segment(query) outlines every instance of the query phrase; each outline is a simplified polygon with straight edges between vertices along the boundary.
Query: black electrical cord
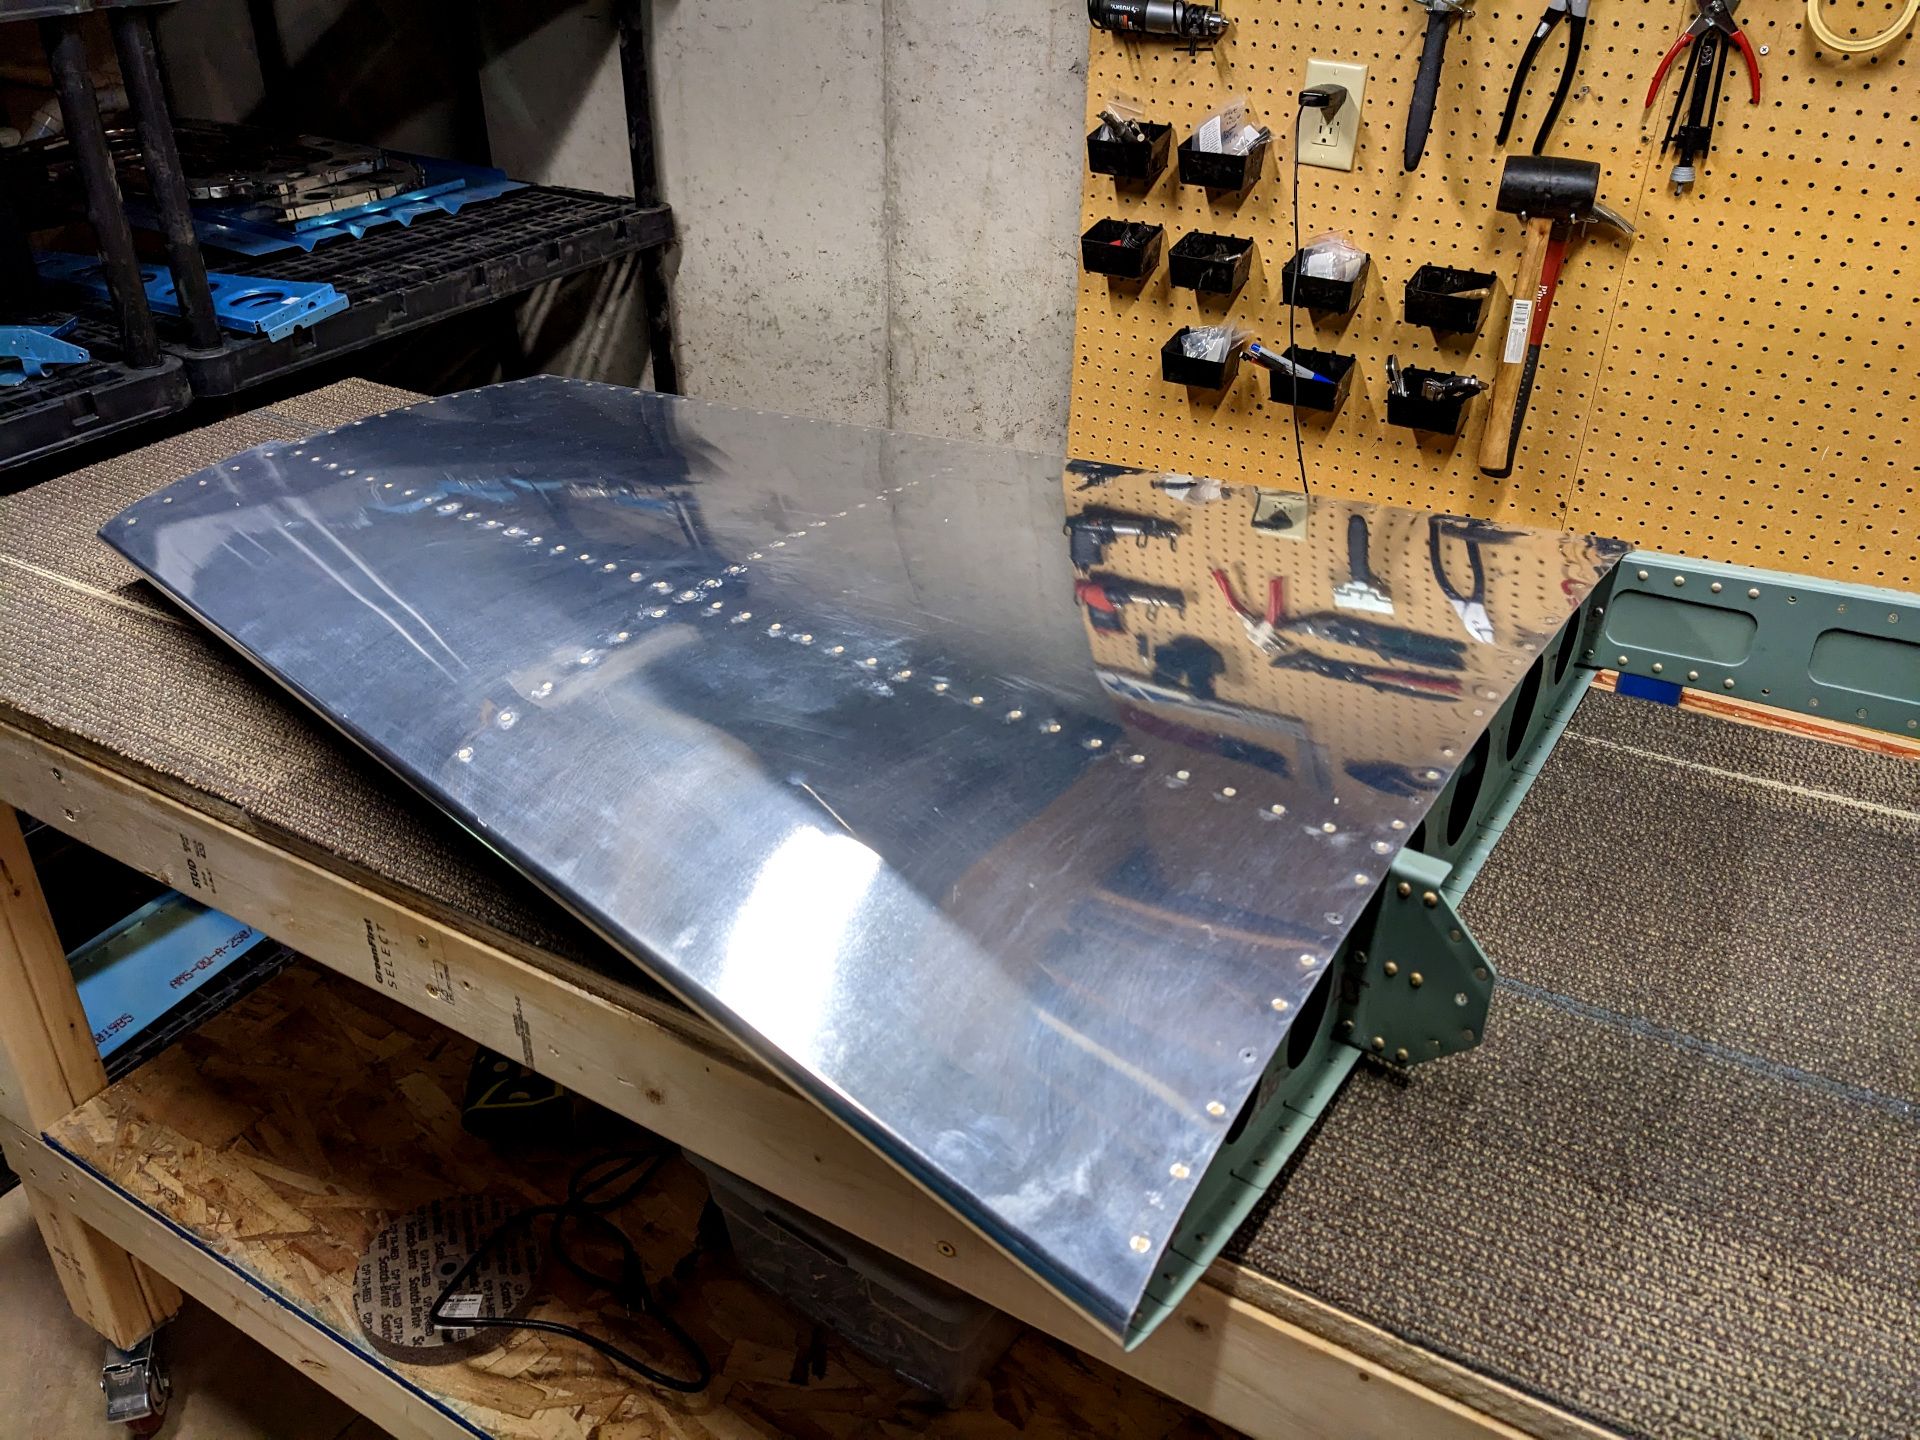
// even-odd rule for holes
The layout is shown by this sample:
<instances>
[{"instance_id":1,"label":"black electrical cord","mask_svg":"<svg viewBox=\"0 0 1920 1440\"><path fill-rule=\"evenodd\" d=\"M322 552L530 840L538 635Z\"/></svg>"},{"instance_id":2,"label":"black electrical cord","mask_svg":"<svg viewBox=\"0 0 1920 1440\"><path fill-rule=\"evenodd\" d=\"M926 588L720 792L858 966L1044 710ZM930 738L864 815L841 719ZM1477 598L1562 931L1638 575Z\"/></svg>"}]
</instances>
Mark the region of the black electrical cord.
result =
<instances>
[{"instance_id":1,"label":"black electrical cord","mask_svg":"<svg viewBox=\"0 0 1920 1440\"><path fill-rule=\"evenodd\" d=\"M429 1323L441 1329L497 1328L537 1331L576 1340L651 1383L676 1392L690 1394L704 1390L712 1378L711 1364L700 1345L656 1304L639 1255L625 1233L605 1216L631 1202L648 1184L667 1155L665 1151L617 1152L583 1165L569 1180L564 1201L523 1209L496 1226L437 1295L430 1310ZM660 1326L696 1373L689 1379L663 1372L616 1346L574 1326L539 1319L498 1316L449 1316L444 1311L452 1295L469 1279L504 1236L544 1218L550 1220L549 1245L555 1256L580 1279L607 1291L633 1311L648 1316ZM565 1243L568 1225L593 1228L615 1241L621 1254L619 1275L602 1275L579 1262Z\"/></svg>"},{"instance_id":2,"label":"black electrical cord","mask_svg":"<svg viewBox=\"0 0 1920 1440\"><path fill-rule=\"evenodd\" d=\"M1300 243L1300 211L1299 190L1301 165L1300 151L1304 128L1304 120L1309 104L1303 96L1296 118L1296 130L1292 161L1292 224L1294 252L1294 284L1297 289L1305 268ZM1292 394L1291 412L1300 482L1303 495L1312 496L1306 469L1298 397L1299 374L1295 368L1289 372ZM1297 308L1294 295L1288 295L1288 358L1297 368L1299 364L1296 340Z\"/></svg>"}]
</instances>

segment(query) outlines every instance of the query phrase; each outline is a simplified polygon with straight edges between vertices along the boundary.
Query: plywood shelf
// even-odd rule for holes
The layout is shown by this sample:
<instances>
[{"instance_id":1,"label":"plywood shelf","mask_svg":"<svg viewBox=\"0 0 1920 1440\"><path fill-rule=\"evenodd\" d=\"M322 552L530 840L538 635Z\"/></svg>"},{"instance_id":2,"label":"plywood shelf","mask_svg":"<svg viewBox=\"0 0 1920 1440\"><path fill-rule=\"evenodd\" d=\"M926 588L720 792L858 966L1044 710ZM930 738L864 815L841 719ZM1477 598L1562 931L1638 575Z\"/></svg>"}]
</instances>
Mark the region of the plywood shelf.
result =
<instances>
[{"instance_id":1,"label":"plywood shelf","mask_svg":"<svg viewBox=\"0 0 1920 1440\"><path fill-rule=\"evenodd\" d=\"M583 1101L578 1143L502 1152L464 1132L458 1106L473 1044L362 986L301 963L48 1129L49 1147L222 1264L204 1269L199 1298L233 1314L236 1301L271 1296L292 1323L330 1341L333 1370L362 1366L391 1378L392 1412L351 1400L400 1433L476 1433L544 1440L629 1437L843 1436L910 1432L936 1436L1227 1435L1175 1401L1030 1330L959 1410L941 1411L922 1392L856 1354L744 1278L729 1256L697 1241L707 1187L690 1165L674 1159L649 1191L620 1216L671 1312L708 1350L717 1378L706 1395L682 1398L640 1383L576 1343L521 1331L475 1359L433 1367L390 1362L368 1349L351 1314L352 1273L368 1243L391 1216L437 1196L488 1190L531 1203L556 1197L571 1172L602 1143L633 1140L634 1129ZM652 1333L551 1265L534 1314L583 1326L672 1369L673 1353Z\"/></svg>"}]
</instances>

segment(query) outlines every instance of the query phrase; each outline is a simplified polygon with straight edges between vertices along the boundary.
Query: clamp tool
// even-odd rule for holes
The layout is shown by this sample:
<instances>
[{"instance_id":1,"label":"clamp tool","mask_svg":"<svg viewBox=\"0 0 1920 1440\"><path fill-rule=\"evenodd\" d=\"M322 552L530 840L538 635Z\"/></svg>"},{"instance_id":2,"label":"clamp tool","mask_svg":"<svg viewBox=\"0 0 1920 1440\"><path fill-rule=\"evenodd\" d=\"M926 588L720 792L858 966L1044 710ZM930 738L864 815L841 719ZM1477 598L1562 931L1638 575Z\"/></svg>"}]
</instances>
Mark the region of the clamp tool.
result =
<instances>
[{"instance_id":1,"label":"clamp tool","mask_svg":"<svg viewBox=\"0 0 1920 1440\"><path fill-rule=\"evenodd\" d=\"M1733 14L1740 0L1694 0L1699 13L1664 56L1652 79L1643 109L1651 108L1670 66L1684 48L1689 51L1662 144L1676 149L1679 157L1671 176L1674 186L1684 188L1696 179L1695 157L1704 157L1710 145L1729 48L1739 48L1749 73L1751 104L1760 102L1761 80L1756 52ZM1686 111L1686 122L1681 124L1682 110Z\"/></svg>"},{"instance_id":2,"label":"clamp tool","mask_svg":"<svg viewBox=\"0 0 1920 1440\"><path fill-rule=\"evenodd\" d=\"M1415 0L1428 11L1421 58L1409 109L1403 154L1403 168L1409 172L1417 169L1430 132L1444 59L1449 26L1454 17L1470 18L1474 12L1464 0Z\"/></svg>"},{"instance_id":3,"label":"clamp tool","mask_svg":"<svg viewBox=\"0 0 1920 1440\"><path fill-rule=\"evenodd\" d=\"M1580 61L1591 0L1551 0L1525 47L1516 68L1496 138L1496 145L1505 146L1513 126L1527 75L1545 40L1564 17L1568 23L1568 41L1564 64L1545 117L1533 143L1532 154L1540 155L1567 99Z\"/></svg>"}]
</instances>

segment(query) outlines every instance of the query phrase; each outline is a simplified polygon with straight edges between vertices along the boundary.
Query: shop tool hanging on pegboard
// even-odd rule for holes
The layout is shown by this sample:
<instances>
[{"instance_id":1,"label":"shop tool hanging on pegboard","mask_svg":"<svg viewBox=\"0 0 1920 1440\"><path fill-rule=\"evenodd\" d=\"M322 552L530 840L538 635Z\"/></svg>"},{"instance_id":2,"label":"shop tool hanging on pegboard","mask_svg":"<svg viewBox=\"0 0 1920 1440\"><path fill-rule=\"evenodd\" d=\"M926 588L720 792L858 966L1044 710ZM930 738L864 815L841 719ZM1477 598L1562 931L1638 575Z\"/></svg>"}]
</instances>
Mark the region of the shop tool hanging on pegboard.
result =
<instances>
[{"instance_id":1,"label":"shop tool hanging on pegboard","mask_svg":"<svg viewBox=\"0 0 1920 1440\"><path fill-rule=\"evenodd\" d=\"M1695 159L1705 157L1711 142L1729 50L1737 47L1745 60L1750 82L1751 103L1760 103L1761 81L1757 56L1733 13L1740 0L1695 0L1699 13L1661 60L1649 87L1644 108L1651 108L1669 68L1683 49L1689 51L1661 147L1674 149L1679 156L1670 176L1675 189L1683 190L1696 180Z\"/></svg>"}]
</instances>

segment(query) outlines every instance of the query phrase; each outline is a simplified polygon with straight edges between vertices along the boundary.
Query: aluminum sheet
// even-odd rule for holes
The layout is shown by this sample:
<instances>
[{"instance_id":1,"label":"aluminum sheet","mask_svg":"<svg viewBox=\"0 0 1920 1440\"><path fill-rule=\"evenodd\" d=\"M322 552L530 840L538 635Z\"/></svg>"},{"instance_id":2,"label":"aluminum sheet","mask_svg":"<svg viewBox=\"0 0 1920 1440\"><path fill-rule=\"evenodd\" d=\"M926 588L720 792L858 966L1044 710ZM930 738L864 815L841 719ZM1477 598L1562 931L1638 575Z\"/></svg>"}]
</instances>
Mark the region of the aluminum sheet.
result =
<instances>
[{"instance_id":1,"label":"aluminum sheet","mask_svg":"<svg viewBox=\"0 0 1920 1440\"><path fill-rule=\"evenodd\" d=\"M462 823L1117 1338L1126 1334L1184 1204L1392 859L1528 667L1622 551L1604 541L1151 475L980 446L838 426L544 376L430 401L309 438L250 450L133 505L101 533L179 603ZM1062 515L1094 506L1159 518L1169 536L1116 542L1082 572L1072 563ZM1121 608L1115 630L1092 625L1085 581L1181 601ZM1215 570L1251 614L1238 619Z\"/></svg>"}]
</instances>

